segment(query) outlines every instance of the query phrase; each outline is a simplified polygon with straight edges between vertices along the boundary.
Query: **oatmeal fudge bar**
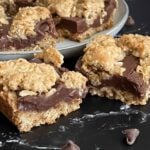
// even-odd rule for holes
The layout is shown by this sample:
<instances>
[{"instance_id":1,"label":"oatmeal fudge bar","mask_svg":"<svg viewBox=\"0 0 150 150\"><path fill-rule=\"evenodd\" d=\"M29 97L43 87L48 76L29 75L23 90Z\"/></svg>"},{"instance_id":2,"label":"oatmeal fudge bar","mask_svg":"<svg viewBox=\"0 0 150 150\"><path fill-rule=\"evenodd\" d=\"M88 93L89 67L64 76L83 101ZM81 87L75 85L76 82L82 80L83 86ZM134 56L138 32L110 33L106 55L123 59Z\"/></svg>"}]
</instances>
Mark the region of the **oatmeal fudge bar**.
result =
<instances>
[{"instance_id":1,"label":"oatmeal fudge bar","mask_svg":"<svg viewBox=\"0 0 150 150\"><path fill-rule=\"evenodd\" d=\"M64 0L47 0L45 1L41 0L37 0L42 3L44 7L45 6L49 8L52 13L55 23L57 27L57 30L61 36L69 38L74 40L81 41L89 37L93 34L99 31L103 30L112 26L113 24L113 17L115 10L117 6L117 1L115 0Z\"/></svg>"},{"instance_id":2,"label":"oatmeal fudge bar","mask_svg":"<svg viewBox=\"0 0 150 150\"><path fill-rule=\"evenodd\" d=\"M120 100L128 104L141 105L145 105L147 102L150 95L149 83L150 81L150 37L136 34L127 34L129 35L124 35L119 38L114 38L110 36L104 35L99 36L94 39L84 50L84 54L82 58L77 62L76 68L85 75L89 79L90 85L90 94L95 95L106 97L110 99L115 99Z\"/></svg>"},{"instance_id":3,"label":"oatmeal fudge bar","mask_svg":"<svg viewBox=\"0 0 150 150\"><path fill-rule=\"evenodd\" d=\"M55 39L54 39L57 35L55 28L55 26L50 12L47 8L38 6L34 7L28 7L20 8L18 12L14 17L10 18L9 18L5 12L3 7L1 5L0 8L0 12L2 12L0 16L0 50L3 51L15 51L36 50L40 50L48 48L55 45Z\"/></svg>"},{"instance_id":4,"label":"oatmeal fudge bar","mask_svg":"<svg viewBox=\"0 0 150 150\"><path fill-rule=\"evenodd\" d=\"M34 60L30 62L24 59L20 59L0 62L0 111L10 120L16 125L20 132L27 132L31 130L31 128L45 124L50 124L55 123L57 119L62 115L66 116L70 113L80 108L79 107L82 102L82 98L86 96L87 90L86 84L87 80L81 73L72 71L59 72L60 67L63 62L63 57L54 49L49 49L35 59L41 58L47 63L44 63L41 61L38 62ZM49 52L51 58L46 56Z\"/></svg>"}]
</instances>

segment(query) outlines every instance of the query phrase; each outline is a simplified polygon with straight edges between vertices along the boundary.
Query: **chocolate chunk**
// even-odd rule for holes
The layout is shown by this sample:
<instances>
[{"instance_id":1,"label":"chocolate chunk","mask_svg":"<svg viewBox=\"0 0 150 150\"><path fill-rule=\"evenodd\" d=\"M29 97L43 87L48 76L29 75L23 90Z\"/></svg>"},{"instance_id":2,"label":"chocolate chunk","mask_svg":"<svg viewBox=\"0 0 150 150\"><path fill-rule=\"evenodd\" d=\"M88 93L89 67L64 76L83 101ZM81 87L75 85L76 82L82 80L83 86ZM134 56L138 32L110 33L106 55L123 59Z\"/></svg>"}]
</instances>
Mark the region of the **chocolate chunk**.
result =
<instances>
[{"instance_id":1,"label":"chocolate chunk","mask_svg":"<svg viewBox=\"0 0 150 150\"><path fill-rule=\"evenodd\" d=\"M58 26L58 27L67 29L68 30L72 33L81 33L85 32L88 28L86 22L84 18L74 17L65 17L61 18L61 20Z\"/></svg>"},{"instance_id":2,"label":"chocolate chunk","mask_svg":"<svg viewBox=\"0 0 150 150\"><path fill-rule=\"evenodd\" d=\"M74 141L69 140L62 148L62 150L80 150L80 147L73 142Z\"/></svg>"},{"instance_id":3,"label":"chocolate chunk","mask_svg":"<svg viewBox=\"0 0 150 150\"><path fill-rule=\"evenodd\" d=\"M55 88L56 88L56 92L53 95L45 97L47 96L43 95L29 96L27 96L18 98L18 109L24 111L28 111L33 110L40 111L47 110L52 107L53 107L61 101L65 101L69 103L73 101L71 100L82 98L82 94L81 96L78 89L70 89L66 88L66 86L62 83L58 83ZM84 97L84 92L83 95Z\"/></svg>"},{"instance_id":4,"label":"chocolate chunk","mask_svg":"<svg viewBox=\"0 0 150 150\"><path fill-rule=\"evenodd\" d=\"M126 143L129 145L133 145L135 142L140 133L139 129L135 129L137 128L133 129L127 129L122 131L122 132L126 139Z\"/></svg>"},{"instance_id":5,"label":"chocolate chunk","mask_svg":"<svg viewBox=\"0 0 150 150\"><path fill-rule=\"evenodd\" d=\"M134 26L135 24L135 22L133 18L131 17L133 16L129 16L127 20L125 25L128 26Z\"/></svg>"}]
</instances>

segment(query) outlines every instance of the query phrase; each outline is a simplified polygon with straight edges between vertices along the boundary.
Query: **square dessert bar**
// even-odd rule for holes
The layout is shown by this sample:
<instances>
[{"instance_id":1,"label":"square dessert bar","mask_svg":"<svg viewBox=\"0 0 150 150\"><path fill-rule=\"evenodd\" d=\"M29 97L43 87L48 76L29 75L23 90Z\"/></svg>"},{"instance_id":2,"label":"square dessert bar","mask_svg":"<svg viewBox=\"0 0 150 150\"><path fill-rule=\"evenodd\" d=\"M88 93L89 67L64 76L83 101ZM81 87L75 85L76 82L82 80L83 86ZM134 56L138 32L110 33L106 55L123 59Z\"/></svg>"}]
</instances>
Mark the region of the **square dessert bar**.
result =
<instances>
[{"instance_id":1,"label":"square dessert bar","mask_svg":"<svg viewBox=\"0 0 150 150\"><path fill-rule=\"evenodd\" d=\"M9 15L9 14L3 6L4 5L0 5L0 50L3 51L17 51L42 50L50 47L55 45L55 39L57 36L54 23L50 12L47 8L38 6L34 7L25 7L19 8L19 10L13 15Z\"/></svg>"},{"instance_id":2,"label":"square dessert bar","mask_svg":"<svg viewBox=\"0 0 150 150\"><path fill-rule=\"evenodd\" d=\"M110 36L106 35L101 35L95 38L84 50L84 54L82 58L77 62L76 68L86 76L89 80L90 92L92 95L96 95L104 97L108 97L110 99L115 99L120 100L128 104L141 105L145 105L150 97L150 90L149 86L150 78L150 37L136 34L127 34L129 35L124 35L119 38L114 38Z\"/></svg>"},{"instance_id":3,"label":"square dessert bar","mask_svg":"<svg viewBox=\"0 0 150 150\"><path fill-rule=\"evenodd\" d=\"M69 113L79 109L80 105L82 102L82 98L86 96L87 90L86 84L87 80L81 73L72 71L62 71L61 65L63 61L63 57L54 49L48 49L43 53L37 55L33 60L29 61L22 59L13 60L0 62L0 110L12 123L16 125L18 129L22 132L27 132L31 130L31 128L45 124L50 124L55 123L57 118L58 118L62 115L66 116Z\"/></svg>"},{"instance_id":4,"label":"square dessert bar","mask_svg":"<svg viewBox=\"0 0 150 150\"><path fill-rule=\"evenodd\" d=\"M115 0L77 0L79 1L73 0L49 0L45 1L41 0L38 0L39 4L41 2L45 7L49 8L51 12L55 22L57 30L60 36L66 37L74 40L81 41L89 37L95 33L103 30L112 26L113 24L113 18L115 10L117 6L117 1Z\"/></svg>"}]
</instances>

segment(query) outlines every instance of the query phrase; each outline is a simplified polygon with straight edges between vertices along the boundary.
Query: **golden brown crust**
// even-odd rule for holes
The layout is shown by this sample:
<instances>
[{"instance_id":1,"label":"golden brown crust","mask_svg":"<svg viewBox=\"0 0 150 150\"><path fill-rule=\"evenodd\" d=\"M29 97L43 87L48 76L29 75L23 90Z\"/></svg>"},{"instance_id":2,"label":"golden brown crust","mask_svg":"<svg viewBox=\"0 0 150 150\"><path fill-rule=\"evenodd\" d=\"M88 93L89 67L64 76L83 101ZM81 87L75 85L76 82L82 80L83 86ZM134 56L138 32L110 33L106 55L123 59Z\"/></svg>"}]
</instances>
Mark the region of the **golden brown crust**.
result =
<instances>
[{"instance_id":1,"label":"golden brown crust","mask_svg":"<svg viewBox=\"0 0 150 150\"><path fill-rule=\"evenodd\" d=\"M104 69L104 70L109 72L111 74L122 74L125 69L122 66L123 63L119 61L121 61L125 57L125 53L122 51L120 47L118 47L117 43L113 37L108 35L102 35L98 36L84 49L85 53L82 59L83 64L82 67L85 71L88 71L89 68L94 66L100 69Z\"/></svg>"},{"instance_id":2,"label":"golden brown crust","mask_svg":"<svg viewBox=\"0 0 150 150\"><path fill-rule=\"evenodd\" d=\"M150 38L149 36L145 36L137 34L127 34L129 35L124 35L119 38L118 41L118 45L125 51L131 51L132 54L136 56L141 58L150 57Z\"/></svg>"},{"instance_id":3,"label":"golden brown crust","mask_svg":"<svg viewBox=\"0 0 150 150\"><path fill-rule=\"evenodd\" d=\"M53 66L42 63L43 64L30 63L24 59L19 59L17 60L12 60L4 62L0 62L0 75L1 77L0 82L5 90L16 90L23 89L35 92L40 92L38 93L44 92L48 92L55 83L59 76L55 70Z\"/></svg>"},{"instance_id":4,"label":"golden brown crust","mask_svg":"<svg viewBox=\"0 0 150 150\"><path fill-rule=\"evenodd\" d=\"M86 88L86 86L87 78L82 75L81 73L73 71L67 71L69 72L65 72L62 74L61 81L64 82L67 88L73 88L82 90Z\"/></svg>"},{"instance_id":5,"label":"golden brown crust","mask_svg":"<svg viewBox=\"0 0 150 150\"><path fill-rule=\"evenodd\" d=\"M64 57L63 56L59 51L54 48L50 48L48 49L42 50L44 51L35 55L35 58L41 59L46 63L51 63L55 66L59 68L60 68L64 61L63 60Z\"/></svg>"}]
</instances>

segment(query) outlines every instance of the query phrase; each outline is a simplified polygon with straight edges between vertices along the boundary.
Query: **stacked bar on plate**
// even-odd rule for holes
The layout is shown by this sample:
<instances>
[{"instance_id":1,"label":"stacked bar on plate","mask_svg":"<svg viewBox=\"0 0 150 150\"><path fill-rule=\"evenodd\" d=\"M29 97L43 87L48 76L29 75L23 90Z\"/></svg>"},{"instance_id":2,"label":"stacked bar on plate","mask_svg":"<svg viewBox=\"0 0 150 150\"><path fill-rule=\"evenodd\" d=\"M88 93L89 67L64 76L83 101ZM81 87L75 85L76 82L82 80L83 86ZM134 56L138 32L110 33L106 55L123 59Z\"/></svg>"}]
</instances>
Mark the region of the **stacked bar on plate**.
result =
<instances>
[{"instance_id":1,"label":"stacked bar on plate","mask_svg":"<svg viewBox=\"0 0 150 150\"><path fill-rule=\"evenodd\" d=\"M84 50L84 54L82 58L77 62L76 68L81 72L89 79L90 93L93 95L98 95L103 97L107 97L110 99L115 99L120 100L128 104L142 105L146 104L150 96L150 85L149 87L150 81L150 37L136 34L131 34L127 35L124 35L119 38L114 38L110 36L106 35L102 35L97 37L89 44L87 46Z\"/></svg>"},{"instance_id":2,"label":"stacked bar on plate","mask_svg":"<svg viewBox=\"0 0 150 150\"><path fill-rule=\"evenodd\" d=\"M51 11L53 17L59 34L64 37L66 37L74 40L81 41L89 37L95 33L101 31L110 27L113 25L113 18L115 10L117 6L117 1L115 0L64 0L48 0L46 1L40 0L37 1L40 2Z\"/></svg>"},{"instance_id":3,"label":"stacked bar on plate","mask_svg":"<svg viewBox=\"0 0 150 150\"><path fill-rule=\"evenodd\" d=\"M77 72L71 71L61 68L61 64L63 63L63 56L57 51L53 48L45 50L43 53L38 54L35 58L30 61L24 59L20 59L0 62L0 111L10 120L14 123L21 132L26 132L31 130L31 128L44 124L50 124L55 123L57 118L58 118L62 115L66 116L68 114L80 108L80 104L82 103L82 98L84 98L87 92L86 84L87 80L82 74Z\"/></svg>"},{"instance_id":4,"label":"stacked bar on plate","mask_svg":"<svg viewBox=\"0 0 150 150\"><path fill-rule=\"evenodd\" d=\"M45 0L47 1L39 0L2 0L0 3L0 11L2 15L0 15L0 48L2 51L11 50L11 51L16 50L40 50L44 48L50 41L50 45L54 45L54 39L58 36L67 38L72 39L77 41L81 41L92 36L93 34L111 27L113 26L113 18L115 11L117 7L117 0L77 0L79 1L73 0Z\"/></svg>"}]
</instances>

